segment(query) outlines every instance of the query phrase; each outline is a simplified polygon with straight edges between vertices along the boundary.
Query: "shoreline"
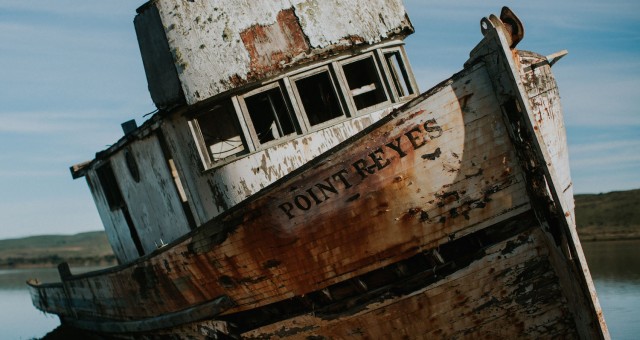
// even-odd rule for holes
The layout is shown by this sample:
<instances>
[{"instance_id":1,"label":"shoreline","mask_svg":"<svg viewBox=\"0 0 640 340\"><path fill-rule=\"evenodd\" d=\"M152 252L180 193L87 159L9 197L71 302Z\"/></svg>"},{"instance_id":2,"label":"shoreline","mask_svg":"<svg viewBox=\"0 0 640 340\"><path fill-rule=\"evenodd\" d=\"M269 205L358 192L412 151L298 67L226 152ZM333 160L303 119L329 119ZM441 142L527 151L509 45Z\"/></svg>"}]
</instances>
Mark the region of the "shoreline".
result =
<instances>
[{"instance_id":1,"label":"shoreline","mask_svg":"<svg viewBox=\"0 0 640 340\"><path fill-rule=\"evenodd\" d=\"M49 259L18 258L0 259L0 269L4 270L11 269L34 269L57 268L60 263L67 262L71 268L103 267L117 266L117 262L113 256L109 256L101 259L89 258L79 258L65 259L61 257L59 261L54 262Z\"/></svg>"},{"instance_id":2,"label":"shoreline","mask_svg":"<svg viewBox=\"0 0 640 340\"><path fill-rule=\"evenodd\" d=\"M616 241L625 241L640 240L640 234L630 235L605 234L591 235L582 235L581 236L579 232L579 237L581 242L587 242L591 243L595 242Z\"/></svg>"},{"instance_id":3,"label":"shoreline","mask_svg":"<svg viewBox=\"0 0 640 340\"><path fill-rule=\"evenodd\" d=\"M640 239L640 227L636 226L609 226L605 227L601 226L594 226L592 225L576 229L581 242L615 241L620 240L635 240Z\"/></svg>"},{"instance_id":4,"label":"shoreline","mask_svg":"<svg viewBox=\"0 0 640 340\"><path fill-rule=\"evenodd\" d=\"M59 257L55 259L58 261L52 261L52 258L8 258L0 259L0 270L19 269L32 269L55 268L62 262L67 262L71 268L108 267L117 266L118 264L113 255L109 255L98 259L94 257L90 258L74 258L66 259ZM612 241L623 241L640 240L640 231L633 230L604 232L591 232L587 230L578 230L578 235L581 243L590 243Z\"/></svg>"}]
</instances>

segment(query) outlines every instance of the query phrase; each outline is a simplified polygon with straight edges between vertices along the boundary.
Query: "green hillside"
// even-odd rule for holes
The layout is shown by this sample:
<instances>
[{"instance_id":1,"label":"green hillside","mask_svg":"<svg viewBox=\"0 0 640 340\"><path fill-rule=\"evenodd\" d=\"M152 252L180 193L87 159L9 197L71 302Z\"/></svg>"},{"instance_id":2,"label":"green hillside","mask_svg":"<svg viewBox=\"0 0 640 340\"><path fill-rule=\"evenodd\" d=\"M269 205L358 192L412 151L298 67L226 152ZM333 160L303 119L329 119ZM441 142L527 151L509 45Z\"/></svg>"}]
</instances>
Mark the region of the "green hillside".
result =
<instances>
[{"instance_id":1,"label":"green hillside","mask_svg":"<svg viewBox=\"0 0 640 340\"><path fill-rule=\"evenodd\" d=\"M588 194L575 196L576 210L576 216L578 231L581 240L586 241L612 239L640 238L640 189L635 190L611 192L604 194Z\"/></svg>"},{"instance_id":2,"label":"green hillside","mask_svg":"<svg viewBox=\"0 0 640 340\"><path fill-rule=\"evenodd\" d=\"M107 265L115 263L115 258L106 237L103 231L81 233L74 235L44 235L15 239L0 240L0 268L27 267L39 267L54 266L65 261L74 266L94 265Z\"/></svg>"},{"instance_id":3,"label":"green hillside","mask_svg":"<svg viewBox=\"0 0 640 340\"><path fill-rule=\"evenodd\" d=\"M45 235L14 239L0 240L0 268L33 267L41 267L56 266L60 263L65 261L74 266L102 266L115 264L115 257L108 243L106 235L103 231L81 233L74 235ZM575 196L578 232L582 241L590 241L635 238L640 238L640 189L627 191L615 192L603 194L588 194Z\"/></svg>"}]
</instances>

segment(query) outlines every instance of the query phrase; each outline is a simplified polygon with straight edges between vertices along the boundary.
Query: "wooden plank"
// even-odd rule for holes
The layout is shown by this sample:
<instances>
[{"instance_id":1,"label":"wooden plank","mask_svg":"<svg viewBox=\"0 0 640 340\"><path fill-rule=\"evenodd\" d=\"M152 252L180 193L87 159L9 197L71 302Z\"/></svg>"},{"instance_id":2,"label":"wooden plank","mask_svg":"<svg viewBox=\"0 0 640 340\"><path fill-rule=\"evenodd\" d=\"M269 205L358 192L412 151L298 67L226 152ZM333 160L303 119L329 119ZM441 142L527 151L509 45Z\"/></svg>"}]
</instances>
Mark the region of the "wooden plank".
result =
<instances>
[{"instance_id":1,"label":"wooden plank","mask_svg":"<svg viewBox=\"0 0 640 340\"><path fill-rule=\"evenodd\" d=\"M527 242L517 242L518 246L513 249L510 242L522 240L523 234L486 249L487 255L461 270L441 281L420 291L398 299L390 299L372 304L360 313L334 318L318 317L308 314L241 334L243 338L266 336L276 339L282 338L301 339L316 336L339 338L359 338L365 335L373 338L400 339L408 336L414 338L487 338L504 337L535 338L552 334L570 337L575 336L572 323L567 317L568 309L562 302L562 293L557 284L557 279L546 257L546 246L542 232L534 230L533 234L526 237ZM526 288L548 279L556 287L550 290L536 303L515 302L521 299L528 299L532 292Z\"/></svg>"}]
</instances>

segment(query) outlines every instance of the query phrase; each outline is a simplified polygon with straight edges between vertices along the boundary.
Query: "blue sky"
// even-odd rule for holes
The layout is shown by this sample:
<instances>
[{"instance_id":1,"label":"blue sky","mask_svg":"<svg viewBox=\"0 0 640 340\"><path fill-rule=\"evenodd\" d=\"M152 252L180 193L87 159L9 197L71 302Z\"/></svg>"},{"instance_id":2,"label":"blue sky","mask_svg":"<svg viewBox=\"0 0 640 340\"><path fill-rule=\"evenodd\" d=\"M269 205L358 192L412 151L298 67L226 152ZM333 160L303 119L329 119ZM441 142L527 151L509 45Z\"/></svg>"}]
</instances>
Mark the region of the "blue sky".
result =
<instances>
[{"instance_id":1,"label":"blue sky","mask_svg":"<svg viewBox=\"0 0 640 340\"><path fill-rule=\"evenodd\" d=\"M0 239L40 234L71 233L102 229L101 224L85 181L71 179L68 168L73 164L92 159L96 152L115 142L121 135L120 123L135 118L139 124L144 120L143 115L155 109L149 95L132 23L136 8L145 2L128 0L92 1L72 1L0 0L0 140ZM640 106L636 103L640 86L640 2L635 0L593 1L444 1L404 0L417 33L406 40L411 63L423 92L460 69L470 51L481 38L479 23L482 16L499 12L502 5L508 5L520 16L526 28L525 39L518 47L549 55L564 48L570 54L554 66L563 102L568 137L574 188L577 193L594 193L640 188Z\"/></svg>"}]
</instances>

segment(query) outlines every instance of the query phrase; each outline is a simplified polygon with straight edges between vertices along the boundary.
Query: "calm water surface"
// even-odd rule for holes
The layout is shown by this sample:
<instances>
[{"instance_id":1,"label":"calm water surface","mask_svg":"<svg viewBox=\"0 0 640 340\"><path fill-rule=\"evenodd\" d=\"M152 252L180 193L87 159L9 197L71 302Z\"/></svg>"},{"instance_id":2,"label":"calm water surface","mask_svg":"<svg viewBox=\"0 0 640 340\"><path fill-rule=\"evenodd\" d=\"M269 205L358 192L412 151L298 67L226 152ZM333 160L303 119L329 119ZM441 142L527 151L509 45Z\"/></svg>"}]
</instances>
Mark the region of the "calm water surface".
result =
<instances>
[{"instance_id":1,"label":"calm water surface","mask_svg":"<svg viewBox=\"0 0 640 340\"><path fill-rule=\"evenodd\" d=\"M640 239L631 241L615 241L584 243L583 246L599 296L601 305L613 339L638 339L640 335ZM44 314L33 307L25 284L26 279L37 277L41 282L52 282L58 280L58 274L56 269L31 269L27 270L0 270L0 339L25 339L40 338L60 324L57 317Z\"/></svg>"},{"instance_id":2,"label":"calm water surface","mask_svg":"<svg viewBox=\"0 0 640 340\"><path fill-rule=\"evenodd\" d=\"M584 243L583 247L592 276L612 339L640 339L640 239L632 241L613 241Z\"/></svg>"}]
</instances>

